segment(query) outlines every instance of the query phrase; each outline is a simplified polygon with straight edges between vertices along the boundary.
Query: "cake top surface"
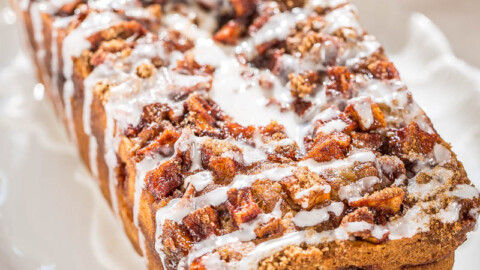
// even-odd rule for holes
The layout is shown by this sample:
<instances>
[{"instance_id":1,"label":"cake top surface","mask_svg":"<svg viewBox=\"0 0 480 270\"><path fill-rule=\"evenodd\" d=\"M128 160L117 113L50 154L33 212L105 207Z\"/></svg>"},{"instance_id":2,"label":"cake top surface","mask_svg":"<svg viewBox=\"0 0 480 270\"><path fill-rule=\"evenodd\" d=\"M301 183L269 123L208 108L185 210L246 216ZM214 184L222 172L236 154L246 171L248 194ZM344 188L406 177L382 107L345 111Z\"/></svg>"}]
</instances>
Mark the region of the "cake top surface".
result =
<instances>
[{"instance_id":1,"label":"cake top surface","mask_svg":"<svg viewBox=\"0 0 480 270\"><path fill-rule=\"evenodd\" d=\"M83 122L85 133L92 135L91 108L94 100L102 101L106 117L105 144L108 149L105 157L113 178L119 148L129 148L129 157L135 165L134 223L138 225L139 203L143 193L152 200L156 219L156 249L165 265L172 267L206 267L213 265L242 269L256 266L263 258L290 245L319 244L334 241L360 240L376 244L409 237L428 230L438 222L446 224L466 219L476 219L479 193L470 183L447 143L442 140L423 111L415 102L379 43L360 26L356 8L344 0L267 1L235 0L227 1L199 0L191 2L123 1L62 1L35 2L29 6L55 15L52 23L57 35L64 36L61 49L62 67L57 63L53 66L66 80L63 93L66 101L73 95L72 75L84 78L84 99Z\"/></svg>"}]
</instances>

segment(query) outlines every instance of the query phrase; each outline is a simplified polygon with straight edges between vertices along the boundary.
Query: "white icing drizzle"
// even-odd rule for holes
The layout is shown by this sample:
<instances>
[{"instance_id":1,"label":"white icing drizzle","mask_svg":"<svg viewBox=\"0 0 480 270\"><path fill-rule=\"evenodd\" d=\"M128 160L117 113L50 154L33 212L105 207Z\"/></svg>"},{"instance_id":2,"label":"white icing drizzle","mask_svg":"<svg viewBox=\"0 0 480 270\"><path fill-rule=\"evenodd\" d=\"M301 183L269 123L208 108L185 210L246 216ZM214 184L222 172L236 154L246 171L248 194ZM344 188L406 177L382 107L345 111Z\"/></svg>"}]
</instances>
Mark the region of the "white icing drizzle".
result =
<instances>
[{"instance_id":1,"label":"white icing drizzle","mask_svg":"<svg viewBox=\"0 0 480 270\"><path fill-rule=\"evenodd\" d=\"M369 223L364 221L359 221L361 222L349 222L342 226L349 232L352 233L366 231L370 231L373 237L377 238L378 239L382 239L386 233L389 233L389 230L383 226Z\"/></svg>"},{"instance_id":2,"label":"white icing drizzle","mask_svg":"<svg viewBox=\"0 0 480 270\"><path fill-rule=\"evenodd\" d=\"M371 191L372 187L376 184L380 182L380 178L373 176L369 176L371 177L366 177L358 180L355 182L345 186L343 186L339 189L338 194L341 200L347 200L350 202L357 200L363 197L363 194L366 192Z\"/></svg>"},{"instance_id":3,"label":"white icing drizzle","mask_svg":"<svg viewBox=\"0 0 480 270\"><path fill-rule=\"evenodd\" d=\"M344 121L340 119L335 119L337 120L333 120L326 123L319 128L318 131L327 134L329 134L335 131L343 131L347 126L347 125Z\"/></svg>"},{"instance_id":4,"label":"white icing drizzle","mask_svg":"<svg viewBox=\"0 0 480 270\"><path fill-rule=\"evenodd\" d=\"M395 220L388 223L386 227L390 230L389 239L394 240L404 238L409 238L420 232L423 232L429 230L430 216L425 214L422 209L420 205L415 205L405 213L405 215Z\"/></svg>"},{"instance_id":5,"label":"white icing drizzle","mask_svg":"<svg viewBox=\"0 0 480 270\"><path fill-rule=\"evenodd\" d=\"M448 180L453 176L453 172L442 167L436 167L435 169L431 170L427 168L422 171L431 174L432 179L428 183L422 184L417 183L416 179L418 176L418 174L414 177L408 180L408 185L407 189L410 195L420 199L425 199L435 194L444 188L444 184L448 184Z\"/></svg>"},{"instance_id":6,"label":"white icing drizzle","mask_svg":"<svg viewBox=\"0 0 480 270\"><path fill-rule=\"evenodd\" d=\"M202 190L209 184L213 181L213 176L211 172L207 171L202 171L187 177L184 181L184 184L185 188L189 184L191 183L194 187L196 191L200 191Z\"/></svg>"},{"instance_id":7,"label":"white icing drizzle","mask_svg":"<svg viewBox=\"0 0 480 270\"><path fill-rule=\"evenodd\" d=\"M460 184L455 186L454 190L448 192L449 195L457 197L463 199L474 199L479 197L479 191L474 187L470 185L466 184Z\"/></svg>"},{"instance_id":8,"label":"white icing drizzle","mask_svg":"<svg viewBox=\"0 0 480 270\"><path fill-rule=\"evenodd\" d=\"M312 159L303 160L298 163L298 166L307 166L312 172L319 173L327 169L340 168L350 166L356 162L363 163L368 162L372 162L376 160L376 156L373 152L359 151L351 154L347 158L338 160L334 160L327 162L323 162L319 163Z\"/></svg>"},{"instance_id":9,"label":"white icing drizzle","mask_svg":"<svg viewBox=\"0 0 480 270\"><path fill-rule=\"evenodd\" d=\"M352 5L348 4L336 9L329 13L324 17L326 24L324 31L329 34L333 33L341 28L349 28L354 30L358 36L359 35L363 34L363 30L359 23L356 8Z\"/></svg>"},{"instance_id":10,"label":"white icing drizzle","mask_svg":"<svg viewBox=\"0 0 480 270\"><path fill-rule=\"evenodd\" d=\"M306 18L305 10L298 8L294 8L291 12L289 11L284 12L276 14L269 18L268 22L259 29L253 36L254 45L258 45L275 40L285 40L292 30L297 22Z\"/></svg>"},{"instance_id":11,"label":"white icing drizzle","mask_svg":"<svg viewBox=\"0 0 480 270\"><path fill-rule=\"evenodd\" d=\"M110 12L100 12L102 13L92 12L83 20L81 24L67 35L63 41L62 51L63 61L63 75L66 80L64 85L63 94L63 98L65 106L65 112L69 126L70 135L75 142L76 138L74 124L72 117L71 99L74 93L74 87L72 79L73 71L73 62L72 58L80 56L83 51L90 48L90 43L85 39L94 33L107 28L115 23L120 22L120 18L116 13Z\"/></svg>"},{"instance_id":12,"label":"white icing drizzle","mask_svg":"<svg viewBox=\"0 0 480 270\"><path fill-rule=\"evenodd\" d=\"M308 211L303 210L298 212L292 220L297 226L302 227L313 226L321 223L330 219L330 212L331 212L338 216L342 213L344 208L344 204L340 202L334 202L329 205L325 207Z\"/></svg>"},{"instance_id":13,"label":"white icing drizzle","mask_svg":"<svg viewBox=\"0 0 480 270\"><path fill-rule=\"evenodd\" d=\"M461 209L462 206L457 202L453 201L454 202L449 203L447 207L444 209L440 209L436 216L441 222L446 223L452 223L457 221L459 217L459 213Z\"/></svg>"},{"instance_id":14,"label":"white icing drizzle","mask_svg":"<svg viewBox=\"0 0 480 270\"><path fill-rule=\"evenodd\" d=\"M433 155L435 160L438 164L442 164L446 163L451 160L451 153L447 148L440 144L435 144L433 150Z\"/></svg>"},{"instance_id":15,"label":"white icing drizzle","mask_svg":"<svg viewBox=\"0 0 480 270\"><path fill-rule=\"evenodd\" d=\"M373 112L372 111L370 99L369 97L357 97L359 98L354 98L350 100L349 99L349 104L353 104L353 107L358 115L363 126L368 129L374 122Z\"/></svg>"}]
</instances>

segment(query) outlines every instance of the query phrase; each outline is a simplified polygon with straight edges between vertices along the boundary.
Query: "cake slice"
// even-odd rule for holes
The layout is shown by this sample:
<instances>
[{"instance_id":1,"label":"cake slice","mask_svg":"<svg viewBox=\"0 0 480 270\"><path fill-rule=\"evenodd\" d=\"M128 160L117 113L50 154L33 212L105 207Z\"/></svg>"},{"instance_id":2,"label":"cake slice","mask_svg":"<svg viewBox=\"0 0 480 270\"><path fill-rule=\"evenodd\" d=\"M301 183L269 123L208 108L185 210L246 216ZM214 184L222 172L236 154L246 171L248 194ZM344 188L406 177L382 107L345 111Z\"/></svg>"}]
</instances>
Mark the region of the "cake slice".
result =
<instances>
[{"instance_id":1,"label":"cake slice","mask_svg":"<svg viewBox=\"0 0 480 270\"><path fill-rule=\"evenodd\" d=\"M105 197L123 222L125 230L137 252L146 257L150 269L452 269L455 249L466 240L466 234L476 226L480 196L449 146L437 133L429 119L415 102L379 43L360 26L355 6L343 0L259 0L123 1L93 0L23 1L12 3L23 16L34 62L39 74L82 159L96 178Z\"/></svg>"}]
</instances>

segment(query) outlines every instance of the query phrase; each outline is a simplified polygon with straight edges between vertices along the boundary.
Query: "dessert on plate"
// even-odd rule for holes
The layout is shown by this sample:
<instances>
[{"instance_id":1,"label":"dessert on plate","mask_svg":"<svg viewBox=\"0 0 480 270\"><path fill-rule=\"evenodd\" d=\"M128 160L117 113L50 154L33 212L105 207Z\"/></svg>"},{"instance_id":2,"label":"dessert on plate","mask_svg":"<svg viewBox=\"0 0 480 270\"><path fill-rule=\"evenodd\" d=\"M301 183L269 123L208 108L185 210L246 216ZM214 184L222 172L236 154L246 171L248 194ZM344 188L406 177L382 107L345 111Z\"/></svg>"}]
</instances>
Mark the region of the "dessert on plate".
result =
<instances>
[{"instance_id":1,"label":"dessert on plate","mask_svg":"<svg viewBox=\"0 0 480 270\"><path fill-rule=\"evenodd\" d=\"M359 25L356 8L344 0L193 0L187 1L147 0L77 0L35 1L11 1L22 15L37 72L81 157L97 180L101 191L123 223L125 231L138 253L145 257L150 269L452 269L455 249L465 241L467 233L474 229L479 211L479 195L448 143L441 138L424 112L416 103L380 44Z\"/></svg>"}]
</instances>

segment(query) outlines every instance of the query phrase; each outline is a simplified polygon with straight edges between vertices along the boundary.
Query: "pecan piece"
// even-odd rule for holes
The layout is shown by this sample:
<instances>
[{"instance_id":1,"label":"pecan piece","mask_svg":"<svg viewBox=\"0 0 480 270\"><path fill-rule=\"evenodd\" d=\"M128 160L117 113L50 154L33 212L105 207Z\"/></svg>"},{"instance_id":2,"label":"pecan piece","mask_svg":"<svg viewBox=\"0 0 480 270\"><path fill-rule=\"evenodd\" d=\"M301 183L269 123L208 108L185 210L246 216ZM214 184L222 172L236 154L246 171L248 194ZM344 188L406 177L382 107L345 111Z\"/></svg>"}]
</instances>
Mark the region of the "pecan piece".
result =
<instances>
[{"instance_id":1,"label":"pecan piece","mask_svg":"<svg viewBox=\"0 0 480 270\"><path fill-rule=\"evenodd\" d=\"M390 149L392 153L403 159L409 159L417 157L420 154L426 155L432 151L435 144L441 141L440 137L435 133L429 133L423 130L417 123L412 121L405 127L394 132L394 136L390 138L389 145Z\"/></svg>"},{"instance_id":2,"label":"pecan piece","mask_svg":"<svg viewBox=\"0 0 480 270\"><path fill-rule=\"evenodd\" d=\"M345 113L351 118L358 123L359 126L362 131L367 131L372 130L386 126L385 116L377 104L372 101L371 97L360 97L349 100L349 104L345 109Z\"/></svg>"},{"instance_id":3,"label":"pecan piece","mask_svg":"<svg viewBox=\"0 0 480 270\"><path fill-rule=\"evenodd\" d=\"M212 75L214 71L215 70L213 66L207 65L201 65L195 61L193 56L192 55L188 55L182 60L178 60L177 62L177 66L172 70L178 71L179 73L191 75Z\"/></svg>"},{"instance_id":4,"label":"pecan piece","mask_svg":"<svg viewBox=\"0 0 480 270\"><path fill-rule=\"evenodd\" d=\"M383 144L383 142L381 134L376 133L358 132L353 131L350 135L352 139L351 143L352 147L360 149L365 148L370 149L374 151L379 151Z\"/></svg>"},{"instance_id":5,"label":"pecan piece","mask_svg":"<svg viewBox=\"0 0 480 270\"><path fill-rule=\"evenodd\" d=\"M141 78L145 79L150 77L152 76L155 69L155 67L153 64L146 62L137 66L136 71L136 75Z\"/></svg>"},{"instance_id":6,"label":"pecan piece","mask_svg":"<svg viewBox=\"0 0 480 270\"><path fill-rule=\"evenodd\" d=\"M385 156L378 157L377 160L378 163L382 172L383 177L384 177L389 180L390 183L394 182L396 179L403 175L406 175L406 171L404 163L397 157L395 156L389 156L383 155Z\"/></svg>"},{"instance_id":7,"label":"pecan piece","mask_svg":"<svg viewBox=\"0 0 480 270\"><path fill-rule=\"evenodd\" d=\"M368 65L367 67L370 72L374 77L379 79L386 80L399 79L399 74L393 63L388 61L377 61Z\"/></svg>"},{"instance_id":8,"label":"pecan piece","mask_svg":"<svg viewBox=\"0 0 480 270\"><path fill-rule=\"evenodd\" d=\"M342 66L337 66L335 67L328 67L327 72L328 77L330 81L327 84L327 90L330 94L334 91L338 92L346 98L350 98L352 95L352 88L350 83L351 79L351 75L347 68Z\"/></svg>"},{"instance_id":9,"label":"pecan piece","mask_svg":"<svg viewBox=\"0 0 480 270\"><path fill-rule=\"evenodd\" d=\"M236 18L247 17L254 13L256 8L255 5L255 0L230 0L230 1L233 6L235 13Z\"/></svg>"},{"instance_id":10,"label":"pecan piece","mask_svg":"<svg viewBox=\"0 0 480 270\"><path fill-rule=\"evenodd\" d=\"M194 47L194 42L189 39L183 35L178 31L174 30L171 30L167 32L167 36L164 38L165 44L167 51L172 51L177 50L181 52L184 52Z\"/></svg>"},{"instance_id":11,"label":"pecan piece","mask_svg":"<svg viewBox=\"0 0 480 270\"><path fill-rule=\"evenodd\" d=\"M247 187L247 188L238 189L234 188L230 189L227 193L227 199L226 203L225 203L230 214L233 218L237 225L253 220L256 216L262 212L258 205L255 202L252 195L251 188Z\"/></svg>"},{"instance_id":12,"label":"pecan piece","mask_svg":"<svg viewBox=\"0 0 480 270\"><path fill-rule=\"evenodd\" d=\"M105 41L101 42L100 47L95 52L92 56L90 60L90 64L94 66L97 66L103 63L107 57L109 53L116 53L121 52L121 56L123 57L127 57L131 52L131 47L125 40L119 39L111 39L113 40Z\"/></svg>"},{"instance_id":13,"label":"pecan piece","mask_svg":"<svg viewBox=\"0 0 480 270\"><path fill-rule=\"evenodd\" d=\"M165 254L172 259L182 257L187 255L189 251L193 244L192 239L188 232L183 225L180 225L174 221L168 220L168 218L163 226L162 243L164 247Z\"/></svg>"},{"instance_id":14,"label":"pecan piece","mask_svg":"<svg viewBox=\"0 0 480 270\"><path fill-rule=\"evenodd\" d=\"M282 223L282 219L278 218L274 218L267 222L268 223L261 224L254 229L255 235L259 238L269 237L273 237L282 235L285 230L284 226Z\"/></svg>"},{"instance_id":15,"label":"pecan piece","mask_svg":"<svg viewBox=\"0 0 480 270\"><path fill-rule=\"evenodd\" d=\"M203 144L201 150L201 158L203 167L208 169L212 171L215 178L216 182L229 182L241 168L243 162L243 158L241 149L234 145L225 141L211 139L207 139Z\"/></svg>"},{"instance_id":16,"label":"pecan piece","mask_svg":"<svg viewBox=\"0 0 480 270\"><path fill-rule=\"evenodd\" d=\"M116 25L110 27L104 30L98 32L86 38L91 43L91 47L94 52L100 47L101 42L119 38L120 39L126 39L132 36L140 37L146 35L147 31L139 22L131 20L133 21L123 22Z\"/></svg>"},{"instance_id":17,"label":"pecan piece","mask_svg":"<svg viewBox=\"0 0 480 270\"><path fill-rule=\"evenodd\" d=\"M240 37L244 31L244 26L237 20L230 20L224 25L214 34L213 39L218 42L225 44L233 45L237 43L237 41Z\"/></svg>"},{"instance_id":18,"label":"pecan piece","mask_svg":"<svg viewBox=\"0 0 480 270\"><path fill-rule=\"evenodd\" d=\"M308 151L305 159L311 158L319 162L324 162L329 161L333 159L339 159L344 158L348 148L351 140L350 136L340 132L335 131L329 134L321 133L317 134L313 141L305 145Z\"/></svg>"},{"instance_id":19,"label":"pecan piece","mask_svg":"<svg viewBox=\"0 0 480 270\"><path fill-rule=\"evenodd\" d=\"M319 82L319 78L318 73L308 70L297 75L293 73L288 74L289 81L290 80L291 93L292 97L303 98L308 95L311 95L316 87L318 82Z\"/></svg>"},{"instance_id":20,"label":"pecan piece","mask_svg":"<svg viewBox=\"0 0 480 270\"><path fill-rule=\"evenodd\" d=\"M146 173L145 180L147 188L157 201L168 196L183 183L182 175L181 170L181 166L178 161L174 159L171 159L164 162L158 167Z\"/></svg>"},{"instance_id":21,"label":"pecan piece","mask_svg":"<svg viewBox=\"0 0 480 270\"><path fill-rule=\"evenodd\" d=\"M272 181L264 179L255 181L252 185L252 193L255 200L260 208L261 208L263 212L268 213L272 212L278 202L282 197L282 186L277 182Z\"/></svg>"},{"instance_id":22,"label":"pecan piece","mask_svg":"<svg viewBox=\"0 0 480 270\"><path fill-rule=\"evenodd\" d=\"M185 226L196 243L202 240L207 238L212 235L219 235L219 218L217 212L212 206L207 206L196 210L187 215L183 220Z\"/></svg>"},{"instance_id":23,"label":"pecan piece","mask_svg":"<svg viewBox=\"0 0 480 270\"><path fill-rule=\"evenodd\" d=\"M389 187L384 189L365 196L360 199L355 201L349 202L349 205L353 207L362 207L364 206L372 208L380 212L387 214L394 214L399 211L405 196L405 192L402 188L396 187Z\"/></svg>"},{"instance_id":24,"label":"pecan piece","mask_svg":"<svg viewBox=\"0 0 480 270\"><path fill-rule=\"evenodd\" d=\"M190 94L185 104L186 110L188 111L187 122L191 124L194 128L195 133L200 134L204 134L215 133L215 129L217 126L217 121L221 121L225 120L223 113L217 105L211 100L202 96L202 95L195 93Z\"/></svg>"},{"instance_id":25,"label":"pecan piece","mask_svg":"<svg viewBox=\"0 0 480 270\"><path fill-rule=\"evenodd\" d=\"M294 175L284 178L280 182L293 202L305 209L310 209L314 206L330 200L330 196L331 186L326 181L326 180L317 174L312 172L306 167L300 167L294 171Z\"/></svg>"},{"instance_id":26,"label":"pecan piece","mask_svg":"<svg viewBox=\"0 0 480 270\"><path fill-rule=\"evenodd\" d=\"M140 149L136 152L137 156L151 155L154 153L160 153L165 156L167 156L173 152L173 147L175 143L178 139L180 137L181 133L180 133L174 129L166 129L149 144L146 146Z\"/></svg>"}]
</instances>

